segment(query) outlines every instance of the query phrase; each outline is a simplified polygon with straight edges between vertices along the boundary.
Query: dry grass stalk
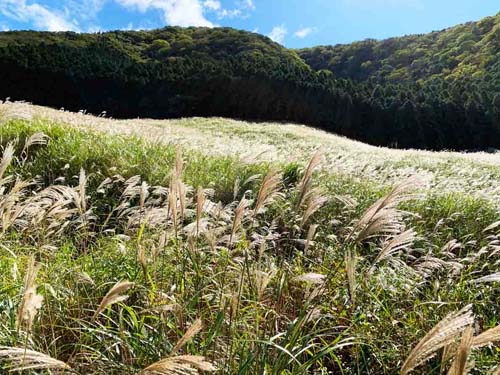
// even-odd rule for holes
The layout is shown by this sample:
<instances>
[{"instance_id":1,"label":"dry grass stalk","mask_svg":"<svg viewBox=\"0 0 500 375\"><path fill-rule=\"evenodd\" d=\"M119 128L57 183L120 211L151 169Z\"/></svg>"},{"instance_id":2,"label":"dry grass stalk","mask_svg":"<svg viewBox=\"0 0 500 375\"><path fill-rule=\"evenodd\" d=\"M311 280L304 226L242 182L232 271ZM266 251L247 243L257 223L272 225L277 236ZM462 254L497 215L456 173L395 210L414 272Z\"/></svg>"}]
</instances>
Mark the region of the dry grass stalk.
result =
<instances>
[{"instance_id":1,"label":"dry grass stalk","mask_svg":"<svg viewBox=\"0 0 500 375\"><path fill-rule=\"evenodd\" d=\"M42 132L36 132L28 138L25 144L21 153L21 157L23 161L26 161L28 157L29 148L34 145L45 145L48 143L49 137L45 134Z\"/></svg>"},{"instance_id":2,"label":"dry grass stalk","mask_svg":"<svg viewBox=\"0 0 500 375\"><path fill-rule=\"evenodd\" d=\"M234 182L233 187L233 200L237 200L237 198L239 194L240 188L240 184L241 182L239 178L237 177Z\"/></svg>"},{"instance_id":3,"label":"dry grass stalk","mask_svg":"<svg viewBox=\"0 0 500 375\"><path fill-rule=\"evenodd\" d=\"M234 211L234 215L232 223L231 232L229 240L229 246L231 247L233 243L234 239L235 236L239 229L241 228L243 219L248 210L248 207L250 202L244 197L243 196L238 205L235 209Z\"/></svg>"},{"instance_id":4,"label":"dry grass stalk","mask_svg":"<svg viewBox=\"0 0 500 375\"><path fill-rule=\"evenodd\" d=\"M380 262L386 259L403 250L408 250L416 239L416 232L411 229L398 234L388 241L387 240L371 266L373 267Z\"/></svg>"},{"instance_id":5,"label":"dry grass stalk","mask_svg":"<svg viewBox=\"0 0 500 375\"><path fill-rule=\"evenodd\" d=\"M369 238L380 235L395 234L400 232L402 228L402 212L395 207L401 202L417 198L418 195L408 193L418 185L416 178L410 178L394 187L389 194L375 202L372 206L367 209L353 228L349 236L349 239L353 238L355 242L361 242Z\"/></svg>"},{"instance_id":6,"label":"dry grass stalk","mask_svg":"<svg viewBox=\"0 0 500 375\"><path fill-rule=\"evenodd\" d=\"M302 206L305 201L305 199L309 192L311 188L312 178L312 174L321 163L323 155L322 149L318 149L313 155L309 162L309 163L306 169L299 185L299 197L297 206L299 207Z\"/></svg>"},{"instance_id":7,"label":"dry grass stalk","mask_svg":"<svg viewBox=\"0 0 500 375\"><path fill-rule=\"evenodd\" d=\"M43 300L43 296L37 294L35 280L41 265L36 263L34 257L31 257L28 266L24 280L24 291L20 306L18 310L17 325L19 330L23 325L27 331L30 331L34 320L38 311L41 307Z\"/></svg>"},{"instance_id":8,"label":"dry grass stalk","mask_svg":"<svg viewBox=\"0 0 500 375\"><path fill-rule=\"evenodd\" d=\"M356 274L356 269L357 261L355 253L351 250L348 250L345 260L346 266L346 273L348 284L349 293L351 302L353 305L355 302L355 295L357 287Z\"/></svg>"},{"instance_id":9,"label":"dry grass stalk","mask_svg":"<svg viewBox=\"0 0 500 375\"><path fill-rule=\"evenodd\" d=\"M495 327L494 327L487 330L475 337L474 337L472 345L475 348L479 348L488 345L493 342L500 341L500 325Z\"/></svg>"},{"instance_id":10,"label":"dry grass stalk","mask_svg":"<svg viewBox=\"0 0 500 375\"><path fill-rule=\"evenodd\" d=\"M200 234L200 226L202 218L203 210L204 204L205 206L206 197L204 191L201 187L197 187L196 198L196 235L199 236Z\"/></svg>"},{"instance_id":11,"label":"dry grass stalk","mask_svg":"<svg viewBox=\"0 0 500 375\"><path fill-rule=\"evenodd\" d=\"M451 343L447 345L443 348L440 360L440 374L444 374L448 364L456 355L457 353L459 343L457 342L451 342Z\"/></svg>"},{"instance_id":12,"label":"dry grass stalk","mask_svg":"<svg viewBox=\"0 0 500 375\"><path fill-rule=\"evenodd\" d=\"M483 232L484 233L491 231L498 228L499 226L500 228L500 220L498 221L497 221L493 223L484 229Z\"/></svg>"},{"instance_id":13,"label":"dry grass stalk","mask_svg":"<svg viewBox=\"0 0 500 375\"><path fill-rule=\"evenodd\" d=\"M139 207L141 210L142 211L144 209L146 201L149 196L149 185L144 181L143 181L140 187L139 202Z\"/></svg>"},{"instance_id":14,"label":"dry grass stalk","mask_svg":"<svg viewBox=\"0 0 500 375\"><path fill-rule=\"evenodd\" d=\"M302 216L301 221L300 227L303 228L313 214L317 212L328 200L326 197L322 196L319 189L310 189L306 196L304 200L306 206Z\"/></svg>"},{"instance_id":15,"label":"dry grass stalk","mask_svg":"<svg viewBox=\"0 0 500 375\"><path fill-rule=\"evenodd\" d=\"M6 368L11 372L19 372L28 371L30 374L32 370L71 371L71 367L64 362L53 358L45 354L35 351L23 348L19 348L0 346L0 360L11 362Z\"/></svg>"},{"instance_id":16,"label":"dry grass stalk","mask_svg":"<svg viewBox=\"0 0 500 375\"><path fill-rule=\"evenodd\" d=\"M168 202L169 212L172 219L174 228L177 234L178 220L184 217L186 205L186 196L187 190L182 181L182 177L184 162L182 158L182 153L180 147L177 150L173 168L171 173L168 197Z\"/></svg>"},{"instance_id":17,"label":"dry grass stalk","mask_svg":"<svg viewBox=\"0 0 500 375\"><path fill-rule=\"evenodd\" d=\"M474 330L471 325L464 330L460 344L456 353L455 358L447 375L466 375L467 365L467 361L472 347Z\"/></svg>"},{"instance_id":18,"label":"dry grass stalk","mask_svg":"<svg viewBox=\"0 0 500 375\"><path fill-rule=\"evenodd\" d=\"M268 285L273 278L276 274L276 269L272 269L267 272L260 270L256 270L254 273L255 281L257 292L258 301L262 301L265 291Z\"/></svg>"},{"instance_id":19,"label":"dry grass stalk","mask_svg":"<svg viewBox=\"0 0 500 375\"><path fill-rule=\"evenodd\" d=\"M138 244L137 257L137 259L140 265L143 272L144 278L146 281L147 279L147 270L148 266L145 251L145 247L140 244Z\"/></svg>"},{"instance_id":20,"label":"dry grass stalk","mask_svg":"<svg viewBox=\"0 0 500 375\"><path fill-rule=\"evenodd\" d=\"M123 293L130 289L135 285L133 282L125 281L119 281L111 288L102 300L99 306L94 315L93 319L96 319L99 314L103 312L106 307L119 302L125 301L128 297L127 295L123 295Z\"/></svg>"},{"instance_id":21,"label":"dry grass stalk","mask_svg":"<svg viewBox=\"0 0 500 375\"><path fill-rule=\"evenodd\" d=\"M313 243L313 240L317 230L318 226L317 224L312 224L314 225L310 225L309 228L307 235L306 241L304 249L304 255L307 255L308 251L310 247Z\"/></svg>"},{"instance_id":22,"label":"dry grass stalk","mask_svg":"<svg viewBox=\"0 0 500 375\"><path fill-rule=\"evenodd\" d=\"M30 199L24 200L26 193L25 188L33 184L31 182L17 179L8 192L5 192L3 187L1 185L9 182L13 179L9 176L0 181L0 225L3 235L14 225L21 231L30 226L29 220L30 216L27 208L30 208Z\"/></svg>"},{"instance_id":23,"label":"dry grass stalk","mask_svg":"<svg viewBox=\"0 0 500 375\"><path fill-rule=\"evenodd\" d=\"M179 340L174 347L171 352L171 356L175 354L189 341L202 330L203 326L202 320L198 318L188 329L184 335Z\"/></svg>"},{"instance_id":24,"label":"dry grass stalk","mask_svg":"<svg viewBox=\"0 0 500 375\"><path fill-rule=\"evenodd\" d=\"M500 365L496 366L495 366L489 370L487 374L490 375L500 375Z\"/></svg>"},{"instance_id":25,"label":"dry grass stalk","mask_svg":"<svg viewBox=\"0 0 500 375\"><path fill-rule=\"evenodd\" d=\"M139 375L181 375L185 374L187 375L198 374L200 370L206 372L212 372L217 370L213 364L205 360L204 356L185 355L179 356L166 358L154 363L141 371Z\"/></svg>"},{"instance_id":26,"label":"dry grass stalk","mask_svg":"<svg viewBox=\"0 0 500 375\"><path fill-rule=\"evenodd\" d=\"M498 272L488 275L472 280L469 281L469 283L477 283L496 282L500 282L500 272Z\"/></svg>"},{"instance_id":27,"label":"dry grass stalk","mask_svg":"<svg viewBox=\"0 0 500 375\"><path fill-rule=\"evenodd\" d=\"M87 179L85 173L85 172L82 168L80 171L79 177L79 181L78 190L77 188L78 195L75 197L74 202L76 206L80 213L81 214L85 213L87 211L86 190L86 185Z\"/></svg>"},{"instance_id":28,"label":"dry grass stalk","mask_svg":"<svg viewBox=\"0 0 500 375\"><path fill-rule=\"evenodd\" d=\"M295 277L294 276L293 281L310 283L311 284L321 285L325 282L326 276L321 274L315 273L307 273Z\"/></svg>"},{"instance_id":29,"label":"dry grass stalk","mask_svg":"<svg viewBox=\"0 0 500 375\"><path fill-rule=\"evenodd\" d=\"M178 222L178 213L177 196L177 192L176 185L172 183L169 189L168 200L168 208L171 219L172 218L174 229L177 230Z\"/></svg>"},{"instance_id":30,"label":"dry grass stalk","mask_svg":"<svg viewBox=\"0 0 500 375\"><path fill-rule=\"evenodd\" d=\"M0 162L0 186L6 184L4 183L10 179L8 178L4 178L4 175L7 169L12 161L14 157L15 150L14 143L10 142L11 143L8 143L3 152L2 159Z\"/></svg>"},{"instance_id":31,"label":"dry grass stalk","mask_svg":"<svg viewBox=\"0 0 500 375\"><path fill-rule=\"evenodd\" d=\"M414 348L408 356L400 371L402 375L407 374L415 368L423 363L433 357L438 350L454 342L457 338L466 328L473 324L474 318L471 305L468 305L461 310L449 314L432 328Z\"/></svg>"},{"instance_id":32,"label":"dry grass stalk","mask_svg":"<svg viewBox=\"0 0 500 375\"><path fill-rule=\"evenodd\" d=\"M275 201L280 195L279 191L282 178L281 174L276 170L270 170L266 175L263 180L258 193L253 213L254 216L264 211L267 205Z\"/></svg>"}]
</instances>

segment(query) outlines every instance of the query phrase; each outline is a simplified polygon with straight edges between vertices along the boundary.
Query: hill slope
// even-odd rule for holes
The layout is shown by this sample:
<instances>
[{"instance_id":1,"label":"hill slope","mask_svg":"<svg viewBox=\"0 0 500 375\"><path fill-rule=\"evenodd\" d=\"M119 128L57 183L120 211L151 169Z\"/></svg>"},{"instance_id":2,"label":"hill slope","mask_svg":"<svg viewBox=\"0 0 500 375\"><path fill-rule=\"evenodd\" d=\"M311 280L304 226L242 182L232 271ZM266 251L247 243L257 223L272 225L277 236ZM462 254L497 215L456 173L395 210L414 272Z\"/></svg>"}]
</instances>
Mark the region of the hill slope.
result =
<instances>
[{"instance_id":1,"label":"hill slope","mask_svg":"<svg viewBox=\"0 0 500 375\"><path fill-rule=\"evenodd\" d=\"M368 41L346 46L297 51L288 50L261 35L225 28L220 29L167 27L159 30L130 32L118 31L99 34L20 32L0 33L0 96L74 110L85 109L93 113L104 111L115 117L129 118L138 117L167 118L189 116L220 116L254 120L281 121L303 123L376 145L409 148L446 149L483 149L500 146L500 95L496 95L498 83L498 17L483 20L475 26L465 25L445 32L378 42ZM456 65L455 70L447 75L434 74L434 69L444 66L442 73ZM422 83L410 83L417 74ZM443 59L444 65L437 64L435 59ZM410 64L417 55L422 58ZM457 37L462 47L456 47Z\"/></svg>"},{"instance_id":2,"label":"hill slope","mask_svg":"<svg viewBox=\"0 0 500 375\"><path fill-rule=\"evenodd\" d=\"M180 145L184 148L217 157L224 156L236 157L246 162L305 163L316 149L322 148L325 160L324 169L330 174L351 179L359 183L375 184L380 187L393 185L410 175L417 176L426 183L426 189L434 194L459 193L500 203L500 153L492 154L482 152L474 153L440 152L409 150L398 150L367 145L305 126L276 123L252 123L221 118L190 118L174 120L150 120L146 119L118 120L68 112L22 103L0 103L0 120L20 118L48 120L57 123L67 124L76 128L126 136L132 135L156 142Z\"/></svg>"},{"instance_id":3,"label":"hill slope","mask_svg":"<svg viewBox=\"0 0 500 375\"><path fill-rule=\"evenodd\" d=\"M500 234L499 189L499 155L391 150L369 146L302 126L277 124L253 124L220 118L167 120L116 120L54 110L21 103L0 104L0 363L1 374L14 371L107 375L168 373L239 375L270 374L380 374L395 375L452 373L460 362L477 374L495 373L498 362L498 308L500 300L497 290ZM443 346L460 342L460 348L442 356ZM259 157L260 151L270 151L272 158ZM324 159L317 147L324 146Z\"/></svg>"}]
</instances>

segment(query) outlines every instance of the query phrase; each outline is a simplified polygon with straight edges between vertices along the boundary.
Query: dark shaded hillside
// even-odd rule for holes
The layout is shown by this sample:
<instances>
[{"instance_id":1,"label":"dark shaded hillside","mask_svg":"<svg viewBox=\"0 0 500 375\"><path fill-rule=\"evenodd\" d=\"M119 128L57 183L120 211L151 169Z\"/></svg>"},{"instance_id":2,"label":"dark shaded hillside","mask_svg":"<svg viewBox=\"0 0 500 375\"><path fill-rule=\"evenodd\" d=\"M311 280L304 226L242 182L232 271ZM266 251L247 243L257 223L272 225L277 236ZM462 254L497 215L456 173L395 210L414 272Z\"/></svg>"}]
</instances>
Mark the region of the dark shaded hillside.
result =
<instances>
[{"instance_id":1,"label":"dark shaded hillside","mask_svg":"<svg viewBox=\"0 0 500 375\"><path fill-rule=\"evenodd\" d=\"M42 32L0 32L0 98L10 97L14 100L27 100L39 104L76 110L85 109L94 113L105 111L115 117L146 117L159 118L189 116L224 116L252 120L289 121L308 124L370 143L380 145L437 149L475 149L500 146L500 95L495 97L490 83L486 84L484 77L472 77L451 82L443 77L432 77L432 84L417 84L403 81L392 84L370 80L356 82L359 78L323 70L316 71L317 66L299 51L313 69L295 51L289 50L260 35L227 28L188 28L168 27L160 30L130 32L118 31L99 34L54 33ZM493 59L498 64L498 56Z\"/></svg>"}]
</instances>

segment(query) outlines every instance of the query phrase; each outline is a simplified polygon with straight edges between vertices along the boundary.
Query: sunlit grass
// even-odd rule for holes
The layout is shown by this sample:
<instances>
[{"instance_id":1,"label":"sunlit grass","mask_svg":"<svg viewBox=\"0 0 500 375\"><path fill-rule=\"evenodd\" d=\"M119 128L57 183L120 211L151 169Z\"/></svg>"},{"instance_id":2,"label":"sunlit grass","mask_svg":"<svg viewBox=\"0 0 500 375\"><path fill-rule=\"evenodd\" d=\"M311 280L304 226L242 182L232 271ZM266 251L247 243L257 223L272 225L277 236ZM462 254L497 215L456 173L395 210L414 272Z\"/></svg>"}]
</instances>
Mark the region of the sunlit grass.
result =
<instances>
[{"instance_id":1,"label":"sunlit grass","mask_svg":"<svg viewBox=\"0 0 500 375\"><path fill-rule=\"evenodd\" d=\"M459 354L455 349L471 323L474 330L466 351L466 363L481 374L498 364L497 335L489 333L486 347L478 344L478 334L498 325L497 262L500 240L500 216L494 200L466 190L440 188L418 178L408 181L414 170L408 158L401 162L397 184L378 181L397 165L386 158L384 170L375 175L371 165L366 165L367 174L339 172L331 163L333 152L327 149L313 157L313 141L296 161L261 162L239 155L205 152L148 138L91 132L36 118L24 120L4 120L0 132L4 161L14 140L13 157L0 180L1 245L0 250L0 362L6 368L27 368L32 363L23 358L23 350L31 350L29 360L52 371L72 371L79 374L190 373L217 371L222 374L397 374L402 369L424 374L447 373ZM24 148L31 135L44 132L49 142ZM441 167L432 172L440 179L453 178ZM472 157L462 165L489 169ZM25 275L30 268L37 276L26 282ZM457 167L462 157L447 155ZM298 140L293 137L282 142L288 147ZM356 157L353 149L341 161ZM473 304L455 317L445 317ZM189 126L204 127L198 118ZM30 314L19 314L21 306ZM444 347L450 358L443 357Z\"/></svg>"}]
</instances>

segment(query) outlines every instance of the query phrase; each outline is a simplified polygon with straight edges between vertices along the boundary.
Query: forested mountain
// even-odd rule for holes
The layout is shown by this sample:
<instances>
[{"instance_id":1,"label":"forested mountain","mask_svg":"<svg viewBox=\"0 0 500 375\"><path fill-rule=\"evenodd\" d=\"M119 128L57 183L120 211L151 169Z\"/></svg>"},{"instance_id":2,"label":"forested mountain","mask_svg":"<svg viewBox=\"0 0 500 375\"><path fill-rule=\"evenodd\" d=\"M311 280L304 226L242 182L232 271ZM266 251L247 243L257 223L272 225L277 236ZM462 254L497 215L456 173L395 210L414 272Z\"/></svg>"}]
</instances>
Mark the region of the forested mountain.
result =
<instances>
[{"instance_id":1,"label":"forested mountain","mask_svg":"<svg viewBox=\"0 0 500 375\"><path fill-rule=\"evenodd\" d=\"M373 89L370 101L391 112L399 112L399 116L407 119L406 126L439 129L438 136L455 138L444 147L464 148L471 147L484 147L488 142L484 139L493 138L490 146L499 147L500 110L500 13L495 16L427 34L381 40L367 40L346 45L322 46L297 51L307 64L317 71L325 70L337 77L364 84ZM427 137L424 142L427 147L441 148L447 141L434 144Z\"/></svg>"},{"instance_id":2,"label":"forested mountain","mask_svg":"<svg viewBox=\"0 0 500 375\"><path fill-rule=\"evenodd\" d=\"M500 146L500 15L431 34L376 41L371 40L345 45L291 51L260 35L227 28L186 28L170 27L149 31L118 31L94 34L58 33L24 31L0 33L0 98L9 98L75 110L84 109L96 113L104 111L115 117L137 117L223 116L254 120L289 121L308 124L374 144L398 147L413 147L435 149L483 149Z\"/></svg>"},{"instance_id":3,"label":"forested mountain","mask_svg":"<svg viewBox=\"0 0 500 375\"><path fill-rule=\"evenodd\" d=\"M322 46L298 50L299 55L315 70L326 69L331 71L338 77L352 79L356 81L369 81L373 83L409 83L414 82L425 83L441 77L449 81L472 78L494 80L499 84L500 74L500 60L497 55L500 51L500 12L497 16L486 18L478 22L472 22L428 34L407 36L379 41L371 39L346 45Z\"/></svg>"}]
</instances>

